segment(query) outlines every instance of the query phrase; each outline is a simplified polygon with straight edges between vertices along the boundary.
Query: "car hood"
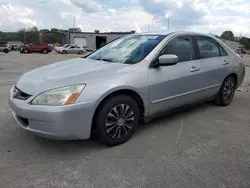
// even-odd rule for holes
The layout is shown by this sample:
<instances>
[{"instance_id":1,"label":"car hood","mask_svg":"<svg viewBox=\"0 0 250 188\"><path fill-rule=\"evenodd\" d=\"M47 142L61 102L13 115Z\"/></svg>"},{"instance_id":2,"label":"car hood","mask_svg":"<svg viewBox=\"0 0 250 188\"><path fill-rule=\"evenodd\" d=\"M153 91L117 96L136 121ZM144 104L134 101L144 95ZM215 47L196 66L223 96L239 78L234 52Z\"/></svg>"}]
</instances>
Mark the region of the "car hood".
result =
<instances>
[{"instance_id":1,"label":"car hood","mask_svg":"<svg viewBox=\"0 0 250 188\"><path fill-rule=\"evenodd\" d=\"M48 90L60 87L82 83L86 83L91 80L100 78L104 77L113 76L117 74L121 74L127 72L127 71L124 72L125 68L131 66L126 64L106 62L80 58L64 61L63 61L52 64L35 69L23 75L17 82L16 87L28 94L32 95L36 93L40 93Z\"/></svg>"}]
</instances>

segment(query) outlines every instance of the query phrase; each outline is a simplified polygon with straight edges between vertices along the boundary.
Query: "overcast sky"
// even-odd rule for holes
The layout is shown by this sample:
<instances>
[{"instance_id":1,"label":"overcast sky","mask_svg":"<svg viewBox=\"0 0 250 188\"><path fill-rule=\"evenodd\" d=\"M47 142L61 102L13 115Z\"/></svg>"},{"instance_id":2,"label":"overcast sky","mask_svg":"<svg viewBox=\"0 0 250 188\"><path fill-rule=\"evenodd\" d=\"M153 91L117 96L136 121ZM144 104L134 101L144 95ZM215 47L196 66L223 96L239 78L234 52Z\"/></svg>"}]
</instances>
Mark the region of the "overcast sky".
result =
<instances>
[{"instance_id":1,"label":"overcast sky","mask_svg":"<svg viewBox=\"0 0 250 188\"><path fill-rule=\"evenodd\" d=\"M93 31L97 29L101 31L126 31L135 30L138 32L157 31L167 31L167 20L169 17L171 30L189 30L207 33L221 34L223 30L232 30L237 35L244 35L250 37L250 0L0 0L0 30L5 31L16 31L20 28L27 28L32 26L36 26L40 29L45 28L56 28L65 29L73 27L73 18L75 15L76 21L76 26L81 28L84 31Z\"/></svg>"}]
</instances>

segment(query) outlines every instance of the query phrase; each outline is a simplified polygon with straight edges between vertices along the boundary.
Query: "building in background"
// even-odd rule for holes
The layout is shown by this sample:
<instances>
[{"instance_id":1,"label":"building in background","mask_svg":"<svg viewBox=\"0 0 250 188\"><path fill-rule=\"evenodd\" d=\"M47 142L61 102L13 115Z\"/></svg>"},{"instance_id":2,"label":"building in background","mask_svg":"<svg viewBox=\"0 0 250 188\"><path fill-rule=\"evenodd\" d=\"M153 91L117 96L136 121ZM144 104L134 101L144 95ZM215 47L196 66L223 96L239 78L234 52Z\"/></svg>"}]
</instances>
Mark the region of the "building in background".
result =
<instances>
[{"instance_id":1,"label":"building in background","mask_svg":"<svg viewBox=\"0 0 250 188\"><path fill-rule=\"evenodd\" d=\"M79 46L80 47L86 47L90 49L98 49L107 43L109 43L109 42L125 35L131 34L135 33L135 31L125 32L108 32L102 33L97 30L94 32L70 32L66 33L63 39L63 42L61 43L68 44L74 44Z\"/></svg>"}]
</instances>

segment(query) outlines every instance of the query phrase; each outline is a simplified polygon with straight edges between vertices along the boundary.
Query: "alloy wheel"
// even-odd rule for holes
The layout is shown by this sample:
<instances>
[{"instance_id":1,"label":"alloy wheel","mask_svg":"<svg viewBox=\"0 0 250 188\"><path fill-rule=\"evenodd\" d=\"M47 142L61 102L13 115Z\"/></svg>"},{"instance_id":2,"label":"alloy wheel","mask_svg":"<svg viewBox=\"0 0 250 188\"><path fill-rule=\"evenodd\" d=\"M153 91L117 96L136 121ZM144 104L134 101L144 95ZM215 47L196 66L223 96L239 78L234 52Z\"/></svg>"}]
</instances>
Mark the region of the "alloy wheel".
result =
<instances>
[{"instance_id":1,"label":"alloy wheel","mask_svg":"<svg viewBox=\"0 0 250 188\"><path fill-rule=\"evenodd\" d=\"M125 104L120 104L112 108L112 109L108 114L107 118L106 119L105 126L107 135L113 139L119 139L127 135L130 130L131 130L133 125L132 124L135 119L134 111L133 110L129 105Z\"/></svg>"},{"instance_id":2,"label":"alloy wheel","mask_svg":"<svg viewBox=\"0 0 250 188\"><path fill-rule=\"evenodd\" d=\"M232 99L234 95L235 89L235 85L233 81L232 80L228 80L228 81L225 85L223 89L223 98L226 103L230 102Z\"/></svg>"}]
</instances>

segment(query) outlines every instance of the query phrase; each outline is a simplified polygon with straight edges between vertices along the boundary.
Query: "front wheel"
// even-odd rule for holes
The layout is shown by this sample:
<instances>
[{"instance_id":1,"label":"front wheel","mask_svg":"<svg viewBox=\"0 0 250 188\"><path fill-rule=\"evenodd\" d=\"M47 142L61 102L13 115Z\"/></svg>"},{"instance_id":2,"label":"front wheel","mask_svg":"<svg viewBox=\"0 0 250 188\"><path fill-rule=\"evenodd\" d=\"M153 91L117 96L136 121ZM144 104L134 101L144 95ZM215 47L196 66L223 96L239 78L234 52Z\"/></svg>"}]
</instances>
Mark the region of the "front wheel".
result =
<instances>
[{"instance_id":1,"label":"front wheel","mask_svg":"<svg viewBox=\"0 0 250 188\"><path fill-rule=\"evenodd\" d=\"M139 122L139 118L140 112L138 105L134 99L126 95L118 95L111 98L104 102L97 114L95 121L96 125L100 132L100 139L101 143L111 146L115 146L123 143L129 140L131 136L135 133Z\"/></svg>"},{"instance_id":2,"label":"front wheel","mask_svg":"<svg viewBox=\"0 0 250 188\"><path fill-rule=\"evenodd\" d=\"M233 99L235 93L236 87L236 81L234 77L232 76L228 76L224 81L221 87L219 93L218 91L217 95L214 100L215 104L222 106L226 106L230 104Z\"/></svg>"},{"instance_id":3,"label":"front wheel","mask_svg":"<svg viewBox=\"0 0 250 188\"><path fill-rule=\"evenodd\" d=\"M23 49L23 53L27 54L28 53L30 52L26 49Z\"/></svg>"},{"instance_id":4,"label":"front wheel","mask_svg":"<svg viewBox=\"0 0 250 188\"><path fill-rule=\"evenodd\" d=\"M64 50L63 49L62 54L67 54L67 52L68 51Z\"/></svg>"},{"instance_id":5,"label":"front wheel","mask_svg":"<svg viewBox=\"0 0 250 188\"><path fill-rule=\"evenodd\" d=\"M9 50L8 49L4 49L4 51L3 52L7 54L8 52L9 54Z\"/></svg>"}]
</instances>

